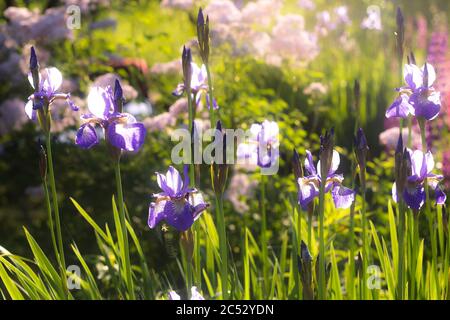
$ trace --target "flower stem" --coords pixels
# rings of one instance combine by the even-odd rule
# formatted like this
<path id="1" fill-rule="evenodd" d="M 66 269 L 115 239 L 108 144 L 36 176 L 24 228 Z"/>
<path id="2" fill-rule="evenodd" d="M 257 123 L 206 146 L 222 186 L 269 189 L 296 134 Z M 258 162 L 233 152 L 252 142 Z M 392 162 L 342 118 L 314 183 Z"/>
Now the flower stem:
<path id="1" fill-rule="evenodd" d="M 222 289 L 222 299 L 228 299 L 228 256 L 227 243 L 225 223 L 224 219 L 223 204 L 223 194 L 219 193 L 215 196 L 216 207 L 216 212 L 218 227 L 219 241 L 221 261 L 220 271 L 221 275 Z"/>
<path id="2" fill-rule="evenodd" d="M 440 287 L 438 277 L 438 269 L 437 246 L 435 229 L 434 225 L 435 221 L 434 220 L 434 216 L 431 211 L 430 199 L 429 194 L 428 178 L 425 176 L 424 186 L 425 190 L 426 197 L 425 202 L 425 213 L 428 219 L 429 225 L 430 234 L 432 250 L 432 264 L 434 268 L 436 283 L 437 292 L 440 292 Z M 428 150 L 427 146 L 426 137 L 426 122 L 424 118 L 419 118 L 418 120 L 421 133 L 422 147 L 422 151 L 425 155 Z"/>
<path id="3" fill-rule="evenodd" d="M 51 236 L 53 248 L 55 253 L 56 260 L 57 260 L 59 264 L 60 259 L 59 256 L 58 246 L 55 233 L 52 213 L 50 197 L 48 189 L 48 185 L 46 179 L 47 178 L 43 178 L 43 182 L 44 194 L 46 202 L 47 212 L 48 210 L 49 227 L 51 232 Z"/>
<path id="4" fill-rule="evenodd" d="M 69 295 L 66 278 L 66 268 L 62 236 L 60 218 L 57 195 L 55 179 L 54 174 L 53 162 L 51 142 L 51 136 L 49 130 L 46 139 L 46 147 L 47 151 L 48 163 L 49 179 L 52 197 L 53 210 L 55 218 L 56 232 L 56 237 L 58 246 L 58 250 L 59 264 L 62 284 L 65 292 Z"/>
<path id="5" fill-rule="evenodd" d="M 321 179 L 324 180 L 320 183 L 319 194 L 319 278 L 319 300 L 326 300 L 326 295 L 325 262 L 325 254 L 326 256 L 325 248 L 324 225 L 324 212 L 325 190 L 325 179 Z"/>
<path id="6" fill-rule="evenodd" d="M 403 201 L 400 201 L 399 204 L 399 244 L 399 255 L 397 283 L 397 299 L 402 300 L 405 298 L 405 240 L 405 214 L 404 205 Z"/>
<path id="7" fill-rule="evenodd" d="M 115 165 L 115 176 L 117 192 L 117 196 L 119 211 L 119 216 L 121 227 L 121 234 L 123 246 L 122 251 L 122 262 L 125 273 L 126 279 L 126 284 L 128 291 L 130 299 L 135 299 L 135 295 L 133 286 L 131 266 L 130 259 L 128 238 L 128 234 L 127 232 L 124 208 L 124 203 L 122 185 L 121 179 L 120 164 L 120 159 L 118 159 Z"/>
<path id="8" fill-rule="evenodd" d="M 362 218 L 362 254 L 363 258 L 362 265 L 363 263 L 362 278 L 362 296 L 363 300 L 367 300 L 368 298 L 366 273 L 369 260 L 369 252 L 367 244 L 367 227 L 366 204 L 366 186 L 362 183 L 361 187 L 362 191 L 362 206 L 361 210 Z M 365 175 L 365 171 L 363 168 L 359 174 Z M 365 182 L 365 177 L 364 180 Z"/>
<path id="9" fill-rule="evenodd" d="M 266 192 L 266 179 L 265 175 L 261 174 L 261 197 L 260 201 L 261 211 L 261 242 L 262 251 L 263 267 L 263 287 L 264 297 L 267 298 L 267 294 L 269 290 L 267 285 L 271 282 L 269 280 L 268 263 L 268 250 L 267 237 L 266 239 L 267 233 L 267 220 L 265 204 Z"/>
<path id="10" fill-rule="evenodd" d="M 215 126 L 215 111 L 213 105 L 214 105 L 213 90 L 211 74 L 210 69 L 208 64 L 205 64 L 207 74 L 208 82 L 208 90 L 210 107 L 209 110 L 211 127 L 212 128 L 216 127 Z"/>

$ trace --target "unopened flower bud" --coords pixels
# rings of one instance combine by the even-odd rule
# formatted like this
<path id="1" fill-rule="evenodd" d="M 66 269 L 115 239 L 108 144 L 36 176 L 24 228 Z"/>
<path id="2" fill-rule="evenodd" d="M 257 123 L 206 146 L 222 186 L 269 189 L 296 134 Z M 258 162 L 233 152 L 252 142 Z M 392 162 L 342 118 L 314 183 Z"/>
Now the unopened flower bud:
<path id="1" fill-rule="evenodd" d="M 184 83 L 185 89 L 188 94 L 190 94 L 191 83 L 192 71 L 191 63 L 192 61 L 192 57 L 190 48 L 183 47 L 182 60 L 182 64 Z"/>
<path id="2" fill-rule="evenodd" d="M 323 177 L 327 177 L 332 163 L 334 144 L 334 129 L 329 130 L 331 131 L 326 131 L 324 135 L 320 136 L 320 143 L 321 141 L 320 148 L 319 156 L 320 160 L 320 166 L 321 176 Z"/>
<path id="3" fill-rule="evenodd" d="M 46 151 L 43 145 L 41 143 L 40 147 L 40 151 L 39 166 L 40 173 L 42 180 L 45 180 L 47 175 L 47 156 Z"/>
<path id="4" fill-rule="evenodd" d="M 35 89 L 35 93 L 39 91 L 39 66 L 38 61 L 34 47 L 31 47 L 30 58 L 30 71 L 32 76 L 34 89 Z"/>
<path id="5" fill-rule="evenodd" d="M 362 128 L 358 128 L 357 134 L 354 140 L 355 148 L 355 153 L 357 160 L 359 166 L 361 171 L 365 171 L 366 167 L 367 154 L 369 149 L 365 135 Z"/>
<path id="6" fill-rule="evenodd" d="M 301 177 L 303 176 L 303 172 L 302 167 L 300 163 L 300 158 L 298 153 L 295 148 L 293 151 L 292 164 L 293 169 L 296 180 L 296 181 Z"/>
<path id="7" fill-rule="evenodd" d="M 404 18 L 401 10 L 398 6 L 396 13 L 396 22 L 397 26 L 396 33 L 396 38 L 397 52 L 399 59 L 403 59 L 404 38 L 405 32 Z"/>
<path id="8" fill-rule="evenodd" d="M 114 102 L 117 109 L 118 110 L 116 111 L 121 113 L 123 110 L 123 104 L 124 100 L 123 96 L 123 92 L 122 88 L 118 79 L 115 80 L 114 93 Z"/>
<path id="9" fill-rule="evenodd" d="M 202 9 L 200 8 L 198 13 L 197 22 L 197 36 L 198 40 L 199 50 L 203 63 L 208 64 L 209 56 L 209 19 L 208 15 L 206 18 L 206 22 L 205 20 Z"/>

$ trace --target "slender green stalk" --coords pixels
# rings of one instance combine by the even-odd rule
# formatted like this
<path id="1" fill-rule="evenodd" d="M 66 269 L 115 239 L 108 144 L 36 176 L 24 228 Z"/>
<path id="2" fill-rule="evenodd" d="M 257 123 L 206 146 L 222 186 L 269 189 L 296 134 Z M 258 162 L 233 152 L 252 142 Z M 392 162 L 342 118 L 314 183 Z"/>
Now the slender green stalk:
<path id="1" fill-rule="evenodd" d="M 405 213 L 403 201 L 399 201 L 399 241 L 398 239 L 399 244 L 399 259 L 398 263 L 399 267 L 398 269 L 397 284 L 397 299 L 401 300 L 405 300 Z"/>
<path id="2" fill-rule="evenodd" d="M 216 204 L 216 211 L 218 227 L 219 241 L 220 252 L 221 260 L 221 264 L 220 268 L 222 287 L 222 299 L 228 299 L 228 255 L 227 244 L 225 223 L 224 219 L 223 204 L 223 194 L 216 194 L 215 200 Z"/>
<path id="3" fill-rule="evenodd" d="M 48 185 L 46 179 L 47 178 L 43 178 L 43 182 L 44 194 L 46 202 L 47 211 L 48 211 L 49 226 L 51 233 L 51 235 L 52 243 L 55 254 L 56 259 L 59 263 L 60 259 L 59 255 L 58 246 L 55 233 L 53 219 L 52 214 L 51 203 L 48 189 Z"/>
<path id="4" fill-rule="evenodd" d="M 128 290 L 129 298 L 135 300 L 135 294 L 133 284 L 131 267 L 129 249 L 128 236 L 125 219 L 124 204 L 122 185 L 121 179 L 120 164 L 119 158 L 115 164 L 115 176 L 117 192 L 118 203 L 119 211 L 119 216 L 121 227 L 122 234 L 121 232 L 122 241 L 123 245 L 122 252 L 124 258 L 122 262 L 125 273 L 126 279 L 126 285 Z"/>
<path id="5" fill-rule="evenodd" d="M 326 253 L 325 248 L 324 225 L 324 212 L 325 190 L 325 179 L 321 179 L 324 180 L 320 183 L 319 194 L 319 279 L 318 284 L 319 282 L 319 300 L 325 300 L 326 296 L 325 261 L 325 257 Z"/>
<path id="6" fill-rule="evenodd" d="M 270 283 L 269 278 L 268 255 L 267 231 L 267 220 L 265 203 L 266 195 L 266 176 L 261 173 L 261 197 L 260 201 L 261 211 L 261 245 L 262 249 L 263 269 L 263 290 L 265 298 L 267 298 L 267 294 L 269 290 L 268 286 Z"/>
<path id="7" fill-rule="evenodd" d="M 208 82 L 208 90 L 210 105 L 209 111 L 210 117 L 211 128 L 214 128 L 216 123 L 215 118 L 215 111 L 213 106 L 214 102 L 213 91 L 212 81 L 210 69 L 208 64 L 205 64 L 207 74 Z"/>
<path id="8" fill-rule="evenodd" d="M 362 263 L 363 263 L 362 278 L 362 296 L 363 300 L 368 300 L 367 283 L 367 268 L 369 260 L 369 253 L 367 241 L 367 227 L 366 204 L 366 189 L 365 185 L 361 185 L 362 193 L 362 206 L 361 210 L 362 218 L 362 254 L 363 258 Z M 365 174 L 365 172 L 361 172 L 360 174 Z"/>
<path id="9" fill-rule="evenodd" d="M 312 222 L 313 214 L 309 212 L 308 213 L 308 247 L 311 248 L 312 248 Z"/>
<path id="10" fill-rule="evenodd" d="M 440 285 L 438 277 L 438 264 L 437 249 L 436 230 L 434 226 L 435 218 L 431 210 L 428 181 L 427 177 L 425 177 L 424 185 L 426 197 L 425 204 L 425 213 L 428 219 L 429 225 L 430 234 L 432 250 L 432 265 L 433 265 L 436 278 L 436 291 L 440 293 Z M 422 148 L 424 155 L 427 151 L 425 119 L 421 118 L 418 121 L 421 132 Z"/>
<path id="11" fill-rule="evenodd" d="M 56 237 L 58 246 L 59 258 L 59 264 L 61 279 L 65 293 L 69 294 L 67 286 L 66 275 L 66 268 L 62 236 L 60 218 L 56 187 L 54 172 L 51 142 L 51 136 L 49 131 L 46 138 L 46 146 L 48 161 L 48 165 L 49 179 L 52 196 L 53 212 L 54 212 L 56 229 Z"/>

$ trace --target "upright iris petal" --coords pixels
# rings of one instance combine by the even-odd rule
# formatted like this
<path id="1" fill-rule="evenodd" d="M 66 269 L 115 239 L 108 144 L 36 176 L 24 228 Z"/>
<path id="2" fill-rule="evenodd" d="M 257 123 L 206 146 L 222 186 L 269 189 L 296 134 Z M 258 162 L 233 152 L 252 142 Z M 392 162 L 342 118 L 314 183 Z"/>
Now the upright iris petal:
<path id="1" fill-rule="evenodd" d="M 122 89 L 116 89 L 114 92 L 109 86 L 105 89 L 100 87 L 92 87 L 87 98 L 88 102 L 88 107 L 89 113 L 81 115 L 81 118 L 84 122 L 77 132 L 75 143 L 81 148 L 87 149 L 96 145 L 99 141 L 95 127 L 98 125 L 103 128 L 107 142 L 111 145 L 121 150 L 130 151 L 134 152 L 139 150 L 142 146 L 145 140 L 146 131 L 144 125 L 138 122 L 131 114 L 119 112 L 116 103 L 122 102 L 118 96 Z"/>
<path id="2" fill-rule="evenodd" d="M 170 225 L 180 231 L 185 231 L 191 227 L 194 222 L 208 206 L 204 201 L 202 195 L 195 189 L 189 188 L 188 166 L 184 166 L 184 181 L 179 173 L 174 167 L 170 166 L 166 174 L 156 173 L 158 185 L 162 189 L 161 193 L 155 194 L 156 200 L 150 204 L 149 211 L 148 224 L 150 228 L 154 228 L 160 221 L 165 221 Z"/>

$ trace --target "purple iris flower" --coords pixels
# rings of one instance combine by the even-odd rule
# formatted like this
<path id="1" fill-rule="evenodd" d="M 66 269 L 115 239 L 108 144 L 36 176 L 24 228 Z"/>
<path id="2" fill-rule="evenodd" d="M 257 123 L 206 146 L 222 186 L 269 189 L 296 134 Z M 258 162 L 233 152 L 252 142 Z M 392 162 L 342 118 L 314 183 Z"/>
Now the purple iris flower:
<path id="1" fill-rule="evenodd" d="M 192 71 L 191 80 L 191 91 L 195 99 L 195 103 L 197 106 L 200 102 L 203 93 L 206 95 L 206 101 L 208 109 L 210 108 L 210 99 L 208 91 L 209 91 L 207 74 L 206 67 L 203 63 L 201 67 L 191 61 L 191 73 Z M 180 82 L 172 94 L 178 97 L 184 93 L 185 89 L 185 84 Z M 216 99 L 213 99 L 213 107 L 215 110 L 219 109 Z"/>
<path id="2" fill-rule="evenodd" d="M 265 120 L 262 124 L 253 124 L 250 128 L 250 135 L 248 143 L 242 143 L 238 145 L 237 152 L 238 160 L 249 161 L 251 165 L 256 165 L 262 168 L 269 168 L 278 160 L 279 154 L 279 128 L 277 122 Z"/>
<path id="3" fill-rule="evenodd" d="M 304 164 L 306 172 L 310 175 L 298 178 L 299 189 L 298 200 L 303 210 L 308 210 L 308 205 L 314 198 L 319 196 L 319 190 L 322 179 L 320 175 L 320 159 L 317 164 L 317 170 L 314 166 L 311 152 L 307 150 Z M 336 208 L 349 208 L 355 197 L 355 191 L 352 190 L 341 185 L 344 179 L 342 174 L 337 174 L 335 173 L 339 166 L 340 162 L 340 158 L 339 153 L 335 150 L 333 150 L 332 163 L 328 174 L 326 178 L 325 192 L 331 192 L 334 202 Z"/>
<path id="4" fill-rule="evenodd" d="M 31 72 L 29 73 L 28 78 L 31 85 L 35 90 L 33 94 L 28 97 L 28 101 L 25 107 L 25 111 L 28 117 L 32 120 L 36 120 L 36 114 L 37 110 L 43 108 L 45 104 L 50 104 L 53 100 L 58 99 L 65 99 L 70 107 L 75 111 L 78 111 L 78 108 L 73 102 L 70 98 L 70 94 L 66 93 L 59 93 L 58 90 L 61 86 L 63 79 L 61 72 L 55 67 L 50 67 L 42 70 L 39 74 L 39 88 L 34 88 L 33 78 Z"/>
<path id="5" fill-rule="evenodd" d="M 399 95 L 390 107 L 386 110 L 386 118 L 396 117 L 405 118 L 411 115 L 429 120 L 436 118 L 439 113 L 441 106 L 441 102 L 440 93 L 434 90 L 433 84 L 436 79 L 436 75 L 434 67 L 431 64 L 427 63 L 421 68 L 412 63 L 404 65 L 404 79 L 407 85 L 398 89 Z"/>
<path id="6" fill-rule="evenodd" d="M 156 200 L 150 204 L 149 211 L 148 224 L 150 228 L 154 228 L 162 219 L 175 228 L 180 231 L 185 231 L 191 227 L 194 222 L 209 205 L 203 201 L 202 195 L 194 188 L 189 187 L 188 165 L 184 165 L 184 182 L 179 173 L 174 167 L 170 166 L 166 174 L 156 173 L 158 185 L 162 189 L 162 193 L 154 194 Z"/>
<path id="7" fill-rule="evenodd" d="M 425 184 L 425 180 L 434 192 L 434 197 L 437 204 L 444 204 L 446 200 L 446 195 L 437 184 L 443 179 L 443 175 L 436 175 L 431 173 L 434 167 L 434 161 L 432 153 L 428 151 L 426 154 L 419 150 L 412 151 L 408 149 L 411 161 L 411 175 L 407 177 L 407 181 L 402 195 L 405 202 L 411 209 L 418 210 L 422 207 L 426 199 Z M 392 189 L 392 196 L 394 201 L 397 202 L 397 192 L 396 183 L 394 183 Z"/>
<path id="8" fill-rule="evenodd" d="M 99 139 L 95 126 L 99 125 L 104 129 L 106 141 L 116 148 L 128 151 L 136 151 L 140 149 L 144 143 L 146 131 L 144 125 L 140 123 L 129 113 L 123 113 L 118 110 L 118 99 L 122 99 L 120 85 L 116 80 L 116 95 L 119 94 L 119 98 L 115 97 L 110 86 L 105 89 L 100 87 L 92 87 L 88 96 L 88 108 L 90 112 L 81 116 L 81 118 L 84 122 L 79 129 L 77 133 L 75 142 L 80 148 L 87 149 L 91 148 L 99 143 Z"/>

